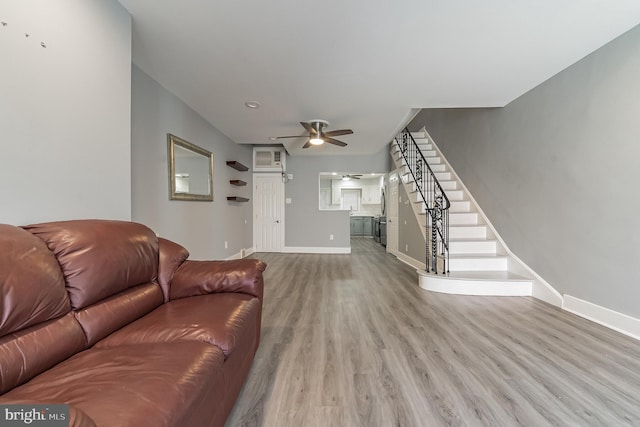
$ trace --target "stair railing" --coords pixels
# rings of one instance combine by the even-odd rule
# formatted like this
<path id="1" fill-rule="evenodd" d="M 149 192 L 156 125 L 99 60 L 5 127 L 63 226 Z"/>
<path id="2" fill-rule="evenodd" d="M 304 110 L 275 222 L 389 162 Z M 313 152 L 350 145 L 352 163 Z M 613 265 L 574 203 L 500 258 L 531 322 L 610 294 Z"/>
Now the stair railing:
<path id="1" fill-rule="evenodd" d="M 426 231 L 426 271 L 436 273 L 449 273 L 449 214 L 450 202 L 416 142 L 406 127 L 402 132 L 394 138 L 414 180 L 417 189 L 424 203 L 427 216 Z M 438 258 L 442 260 L 440 269 L 438 265 Z"/>

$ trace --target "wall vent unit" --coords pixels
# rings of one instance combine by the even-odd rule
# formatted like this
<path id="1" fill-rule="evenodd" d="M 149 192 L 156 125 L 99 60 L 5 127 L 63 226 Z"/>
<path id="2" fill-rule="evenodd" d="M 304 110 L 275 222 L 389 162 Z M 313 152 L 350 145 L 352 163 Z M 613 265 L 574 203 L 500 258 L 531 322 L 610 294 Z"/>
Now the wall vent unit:
<path id="1" fill-rule="evenodd" d="M 253 172 L 282 172 L 286 170 L 286 156 L 283 148 L 272 147 L 256 148 L 253 151 Z"/>

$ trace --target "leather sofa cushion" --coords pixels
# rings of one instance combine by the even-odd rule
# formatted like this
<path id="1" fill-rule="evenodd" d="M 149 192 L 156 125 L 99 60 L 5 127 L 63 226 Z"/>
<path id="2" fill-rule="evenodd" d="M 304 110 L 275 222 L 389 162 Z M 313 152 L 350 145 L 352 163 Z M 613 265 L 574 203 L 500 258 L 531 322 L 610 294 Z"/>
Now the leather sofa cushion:
<path id="1" fill-rule="evenodd" d="M 32 402 L 67 403 L 87 414 L 99 426 L 139 427 L 188 426 L 209 426 L 224 399 L 224 382 L 222 374 L 223 354 L 215 346 L 194 342 L 152 344 L 100 349 L 92 349 L 79 353 L 23 385 L 0 397 L 0 404 L 25 398 Z"/>
<path id="2" fill-rule="evenodd" d="M 38 224 L 22 227 L 42 239 L 55 255 L 63 271 L 70 300 L 73 309 L 80 309 L 131 287 L 155 281 L 158 267 L 158 245 L 157 238 L 153 231 L 141 224 L 122 221 L 96 220 L 73 220 Z"/>
<path id="3" fill-rule="evenodd" d="M 15 226 L 0 224 L 0 246 L 2 250 L 0 254 L 0 337 L 21 329 L 62 316 L 70 311 L 70 305 L 64 284 L 64 277 L 55 257 L 41 240 L 22 229 Z"/>
<path id="4" fill-rule="evenodd" d="M 171 301 L 159 307 L 149 314 L 117 331 L 96 344 L 97 348 L 111 347 L 131 344 L 186 341 L 190 340 L 207 342 L 220 348 L 227 358 L 243 340 L 254 341 L 259 333 L 258 327 L 261 314 L 261 305 L 258 299 L 245 294 L 235 293 L 221 293 L 187 298 Z"/>
<path id="5" fill-rule="evenodd" d="M 0 394 L 5 392 L 25 382 L 78 352 L 86 349 L 86 338 L 82 329 L 71 312 L 63 317 L 47 322 L 10 334 L 0 339 Z"/>
<path id="6" fill-rule="evenodd" d="M 80 310 L 74 314 L 81 325 L 87 337 L 88 345 L 91 346 L 104 337 L 150 312 L 163 303 L 163 295 L 158 285 L 153 282 L 123 291 L 119 294 Z"/>

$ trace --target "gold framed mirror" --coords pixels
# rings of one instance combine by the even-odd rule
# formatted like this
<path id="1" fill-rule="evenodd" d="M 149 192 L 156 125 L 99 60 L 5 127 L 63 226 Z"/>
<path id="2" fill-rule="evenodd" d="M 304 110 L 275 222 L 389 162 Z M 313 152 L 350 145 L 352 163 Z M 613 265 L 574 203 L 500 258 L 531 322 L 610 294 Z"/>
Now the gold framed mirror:
<path id="1" fill-rule="evenodd" d="M 214 201 L 213 188 L 213 153 L 176 136 L 169 133 L 167 134 L 168 148 L 169 180 L 170 200 L 197 201 Z"/>

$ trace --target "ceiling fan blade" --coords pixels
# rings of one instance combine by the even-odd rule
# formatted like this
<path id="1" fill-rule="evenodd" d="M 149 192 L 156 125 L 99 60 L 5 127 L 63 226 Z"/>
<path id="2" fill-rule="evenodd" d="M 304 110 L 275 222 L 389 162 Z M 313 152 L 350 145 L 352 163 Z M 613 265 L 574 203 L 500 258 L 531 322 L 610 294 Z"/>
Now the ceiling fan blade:
<path id="1" fill-rule="evenodd" d="M 326 137 L 323 138 L 325 142 L 342 147 L 347 146 L 347 143 L 345 143 L 339 140 L 324 136 Z"/>
<path id="2" fill-rule="evenodd" d="M 299 135 L 295 136 L 281 136 L 275 138 L 277 139 L 294 138 L 299 138 L 308 137 L 308 135 Z"/>
<path id="3" fill-rule="evenodd" d="M 304 122 L 300 122 L 300 123 L 311 135 L 315 135 L 317 134 L 316 130 L 312 127 L 310 123 Z"/>
<path id="4" fill-rule="evenodd" d="M 305 149 L 309 147 L 310 146 L 311 146 L 310 140 L 308 139 L 305 144 L 304 144 L 302 148 Z"/>
<path id="5" fill-rule="evenodd" d="M 345 135 L 353 134 L 353 131 L 350 129 L 342 129 L 340 130 L 335 130 L 327 132 L 324 132 L 323 134 L 328 137 L 338 136 Z"/>

